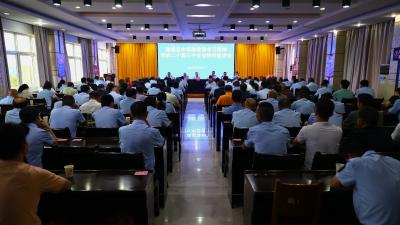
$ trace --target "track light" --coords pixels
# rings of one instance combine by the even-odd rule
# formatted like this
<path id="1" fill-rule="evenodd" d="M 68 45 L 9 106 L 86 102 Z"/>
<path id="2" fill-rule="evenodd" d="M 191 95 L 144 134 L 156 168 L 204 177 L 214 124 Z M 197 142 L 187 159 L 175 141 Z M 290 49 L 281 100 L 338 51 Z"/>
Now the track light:
<path id="1" fill-rule="evenodd" d="M 150 36 L 146 36 L 146 40 L 150 40 Z"/>
<path id="2" fill-rule="evenodd" d="M 259 8 L 260 6 L 260 0 L 252 0 L 252 8 Z"/>
<path id="3" fill-rule="evenodd" d="M 107 23 L 107 29 L 111 30 L 112 28 L 112 24 L 111 23 Z"/>
<path id="4" fill-rule="evenodd" d="M 247 40 L 250 41 L 251 39 L 250 35 L 249 37 L 248 35 Z"/>
<path id="5" fill-rule="evenodd" d="M 236 37 L 235 35 L 233 39 L 235 40 L 233 41 L 235 41 L 239 40 L 238 39 L 237 35 Z"/>
<path id="6" fill-rule="evenodd" d="M 136 40 L 138 38 L 134 35 L 132 36 L 133 40 Z"/>
<path id="7" fill-rule="evenodd" d="M 290 23 L 288 26 L 287 24 L 287 29 L 290 30 L 292 30 L 293 27 Z"/>
<path id="8" fill-rule="evenodd" d="M 223 42 L 224 40 L 224 36 L 220 36 L 220 41 Z"/>
<path id="9" fill-rule="evenodd" d="M 343 0 L 342 5 L 343 8 L 349 8 L 351 4 L 351 0 Z"/>
<path id="10" fill-rule="evenodd" d="M 149 30 L 150 29 L 150 25 L 149 24 L 145 24 L 144 28 L 146 29 L 144 30 Z"/>
<path id="11" fill-rule="evenodd" d="M 163 40 L 163 36 L 160 36 L 159 39 L 162 40 Z"/>
<path id="12" fill-rule="evenodd" d="M 290 6 L 290 0 L 282 0 L 282 7 L 287 8 L 291 7 Z"/>
<path id="13" fill-rule="evenodd" d="M 61 4 L 61 0 L 53 0 L 53 5 L 58 6 L 62 5 Z"/>
<path id="14" fill-rule="evenodd" d="M 163 26 L 165 31 L 167 31 L 169 29 L 169 25 L 168 24 L 164 24 Z"/>
<path id="15" fill-rule="evenodd" d="M 176 41 L 177 39 L 177 37 L 175 36 L 173 36 L 173 41 Z"/>
<path id="16" fill-rule="evenodd" d="M 249 28 L 251 31 L 255 30 L 255 26 L 256 25 L 252 24 L 250 26 L 249 24 Z"/>
<path id="17" fill-rule="evenodd" d="M 149 9 L 152 9 L 153 8 L 152 4 L 152 0 L 145 0 L 145 7 Z"/>
<path id="18" fill-rule="evenodd" d="M 319 8 L 321 4 L 321 1 L 319 0 L 313 0 L 312 4 L 313 6 L 313 8 Z"/>
<path id="19" fill-rule="evenodd" d="M 269 24 L 271 25 L 268 25 L 268 30 L 273 30 L 273 26 L 274 28 L 273 24 Z"/>
<path id="20" fill-rule="evenodd" d="M 84 6 L 88 7 L 92 6 L 92 0 L 84 0 Z"/>
<path id="21" fill-rule="evenodd" d="M 131 24 L 126 24 L 126 29 L 129 30 L 131 29 Z"/>
<path id="22" fill-rule="evenodd" d="M 261 36 L 260 39 L 262 41 L 264 41 L 264 36 Z"/>
<path id="23" fill-rule="evenodd" d="M 236 28 L 235 24 L 231 24 L 230 26 L 230 30 L 234 31 Z"/>
<path id="24" fill-rule="evenodd" d="M 122 1 L 123 0 L 115 0 L 115 5 L 113 5 L 117 8 L 121 8 L 123 4 Z"/>

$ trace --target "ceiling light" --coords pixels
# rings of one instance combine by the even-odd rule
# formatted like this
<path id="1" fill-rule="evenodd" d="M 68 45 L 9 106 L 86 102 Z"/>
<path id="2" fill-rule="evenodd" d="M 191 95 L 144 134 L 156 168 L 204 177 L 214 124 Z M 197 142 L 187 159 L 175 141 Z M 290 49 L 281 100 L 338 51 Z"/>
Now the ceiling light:
<path id="1" fill-rule="evenodd" d="M 343 8 L 349 8 L 351 4 L 351 0 L 343 0 L 342 5 Z"/>
<path id="2" fill-rule="evenodd" d="M 296 23 L 294 24 L 298 23 L 298 20 L 294 20 L 293 23 Z"/>
<path id="3" fill-rule="evenodd" d="M 394 13 L 392 13 L 391 16 L 392 18 L 396 18 L 394 17 L 398 16 Z"/>
<path id="4" fill-rule="evenodd" d="M 131 23 L 135 22 L 133 21 L 135 20 L 130 20 Z"/>
<path id="5" fill-rule="evenodd" d="M 84 0 L 84 6 L 89 7 L 92 5 L 92 0 Z"/>
<path id="6" fill-rule="evenodd" d="M 9 15 L 11 14 L 7 12 L 4 12 L 3 14 L 8 16 Z"/>
<path id="7" fill-rule="evenodd" d="M 288 26 L 287 24 L 287 29 L 290 30 L 292 30 L 293 27 L 290 23 Z"/>
<path id="8" fill-rule="evenodd" d="M 317 38 L 319 36 L 316 34 L 315 33 L 314 38 Z"/>
<path id="9" fill-rule="evenodd" d="M 76 9 L 80 9 L 82 7 L 78 6 L 75 6 Z"/>
<path id="10" fill-rule="evenodd" d="M 252 0 L 252 8 L 255 8 L 256 9 L 260 7 L 260 0 Z"/>
<path id="11" fill-rule="evenodd" d="M 250 10 L 253 11 L 256 9 L 252 7 L 251 6 Z"/>
<path id="12" fill-rule="evenodd" d="M 303 41 L 305 40 L 305 39 L 303 37 L 298 40 Z"/>
<path id="13" fill-rule="evenodd" d="M 153 8 L 152 4 L 152 0 L 145 0 L 145 7 L 149 9 L 149 8 Z"/>
<path id="14" fill-rule="evenodd" d="M 196 14 L 190 14 L 188 15 L 187 16 L 187 17 L 196 18 L 213 18 L 216 16 L 214 15 L 210 15 Z"/>
<path id="15" fill-rule="evenodd" d="M 313 0 L 312 3 L 313 7 L 315 8 L 319 8 L 320 6 L 321 1 L 319 0 Z"/>
<path id="16" fill-rule="evenodd" d="M 126 24 L 126 29 L 129 30 L 131 29 L 131 24 Z"/>
<path id="17" fill-rule="evenodd" d="M 112 28 L 112 24 L 111 23 L 107 23 L 106 28 L 107 26 L 107 29 L 111 30 Z"/>
<path id="18" fill-rule="evenodd" d="M 282 0 L 282 7 L 287 8 L 291 7 L 290 6 L 290 0 Z"/>
<path id="19" fill-rule="evenodd" d="M 177 39 L 177 37 L 175 36 L 173 36 L 173 41 L 176 41 Z"/>
<path id="20" fill-rule="evenodd" d="M 238 37 L 237 36 L 234 36 L 233 40 L 236 40 L 234 41 L 238 40 Z"/>
<path id="21" fill-rule="evenodd" d="M 241 23 L 244 21 L 239 20 L 236 22 Z"/>
<path id="22" fill-rule="evenodd" d="M 264 36 L 261 36 L 260 39 L 262 41 L 264 41 Z"/>
<path id="23" fill-rule="evenodd" d="M 271 22 L 268 20 L 264 22 L 269 23 Z"/>
<path id="24" fill-rule="evenodd" d="M 163 26 L 165 31 L 167 31 L 169 29 L 169 25 L 168 24 L 164 24 Z"/>
<path id="25" fill-rule="evenodd" d="M 220 41 L 223 42 L 224 40 L 224 36 L 220 36 Z"/>
<path id="26" fill-rule="evenodd" d="M 106 19 L 102 19 L 102 20 L 100 21 L 104 23 L 108 21 Z"/>
<path id="27" fill-rule="evenodd" d="M 149 24 L 145 24 L 144 27 L 145 30 L 149 30 L 150 29 L 150 25 Z"/>
<path id="28" fill-rule="evenodd" d="M 332 32 L 336 35 L 337 35 L 338 31 L 339 30 L 334 29 Z"/>
<path id="29" fill-rule="evenodd" d="M 146 9 L 150 10 L 153 10 L 153 7 L 149 7 Z"/>
<path id="30" fill-rule="evenodd" d="M 162 40 L 163 40 L 163 36 L 160 36 L 159 39 Z"/>
<path id="31" fill-rule="evenodd" d="M 118 9 L 114 6 L 111 8 L 114 10 Z"/>
<path id="32" fill-rule="evenodd" d="M 144 30 L 145 28 L 143 26 L 139 29 Z"/>
<path id="33" fill-rule="evenodd" d="M 356 24 L 357 27 L 360 27 L 364 24 L 359 23 Z"/>
<path id="34" fill-rule="evenodd" d="M 320 10 L 320 11 L 324 11 L 326 8 L 325 7 L 321 7 Z"/>
<path id="35" fill-rule="evenodd" d="M 42 26 L 46 24 L 47 23 L 44 23 L 40 18 L 37 23 L 38 26 Z"/>
<path id="36" fill-rule="evenodd" d="M 150 40 L 150 36 L 146 36 L 146 40 Z"/>
<path id="37" fill-rule="evenodd" d="M 273 30 L 273 26 L 274 28 L 273 24 L 269 24 L 271 25 L 268 25 L 268 30 Z"/>
<path id="38" fill-rule="evenodd" d="M 123 0 L 115 0 L 115 7 L 117 8 L 121 8 L 123 4 L 122 1 Z"/>
<path id="39" fill-rule="evenodd" d="M 62 5 L 61 4 L 61 0 L 53 0 L 53 5 L 58 6 Z"/>
<path id="40" fill-rule="evenodd" d="M 249 36 L 247 36 L 247 40 L 250 41 L 251 39 L 251 37 Z"/>
<path id="41" fill-rule="evenodd" d="M 136 35 L 132 36 L 133 40 L 136 40 L 138 38 L 135 36 Z"/>
<path id="42" fill-rule="evenodd" d="M 211 4 L 196 4 L 192 6 L 199 7 L 212 7 L 217 5 Z"/>
<path id="43" fill-rule="evenodd" d="M 230 30 L 234 31 L 236 28 L 235 24 L 231 24 L 230 26 Z"/>
<path id="44" fill-rule="evenodd" d="M 253 31 L 254 29 L 255 31 L 255 26 L 256 25 L 253 24 L 249 25 L 249 30 Z"/>

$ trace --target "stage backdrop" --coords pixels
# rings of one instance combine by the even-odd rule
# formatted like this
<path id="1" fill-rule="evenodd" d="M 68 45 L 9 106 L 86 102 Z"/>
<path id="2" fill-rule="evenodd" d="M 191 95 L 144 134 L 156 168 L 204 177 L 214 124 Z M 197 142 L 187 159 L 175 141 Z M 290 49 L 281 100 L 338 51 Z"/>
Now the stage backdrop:
<path id="1" fill-rule="evenodd" d="M 158 60 L 159 58 L 157 50 L 157 44 L 153 43 L 150 44 L 146 43 L 133 44 L 135 43 L 119 43 L 120 49 L 120 53 L 116 54 L 117 60 L 117 71 L 118 79 L 123 79 L 127 77 L 135 79 L 154 77 L 159 77 L 164 78 L 165 74 L 158 74 Z M 241 77 L 244 78 L 250 76 L 256 77 L 274 75 L 275 51 L 275 46 L 272 44 L 235 44 L 235 71 L 238 71 Z M 226 70 L 231 78 L 233 76 L 231 67 L 226 69 Z M 180 67 L 183 65 L 169 65 L 173 68 L 176 67 Z M 175 43 L 175 45 L 179 45 L 181 43 Z"/>

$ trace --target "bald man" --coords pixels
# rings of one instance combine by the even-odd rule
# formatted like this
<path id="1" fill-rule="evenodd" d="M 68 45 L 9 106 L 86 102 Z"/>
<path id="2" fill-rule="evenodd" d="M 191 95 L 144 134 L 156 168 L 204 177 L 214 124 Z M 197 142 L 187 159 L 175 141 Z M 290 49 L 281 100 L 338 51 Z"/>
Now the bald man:
<path id="1" fill-rule="evenodd" d="M 0 105 L 12 105 L 13 103 L 14 97 L 15 99 L 18 95 L 18 91 L 15 89 L 10 89 L 9 91 L 9 95 L 6 97 L 0 100 Z"/>
<path id="2" fill-rule="evenodd" d="M 241 110 L 233 112 L 232 117 L 232 123 L 234 127 L 239 128 L 249 128 L 254 126 L 258 124 L 258 123 L 255 112 L 257 107 L 257 103 L 255 99 L 251 98 L 247 98 L 245 102 L 245 108 Z"/>
<path id="3" fill-rule="evenodd" d="M 26 107 L 27 105 L 27 101 L 25 98 L 19 97 L 15 97 L 13 101 L 13 105 L 14 109 L 7 111 L 5 117 L 5 123 L 12 123 L 17 124 L 21 123 L 21 120 L 19 115 L 22 108 Z"/>
<path id="4" fill-rule="evenodd" d="M 273 106 L 274 112 L 277 112 L 279 109 L 279 103 L 277 99 L 278 95 L 276 91 L 274 90 L 270 90 L 268 93 L 268 98 L 266 100 L 260 101 L 263 102 L 267 102 L 271 104 Z"/>

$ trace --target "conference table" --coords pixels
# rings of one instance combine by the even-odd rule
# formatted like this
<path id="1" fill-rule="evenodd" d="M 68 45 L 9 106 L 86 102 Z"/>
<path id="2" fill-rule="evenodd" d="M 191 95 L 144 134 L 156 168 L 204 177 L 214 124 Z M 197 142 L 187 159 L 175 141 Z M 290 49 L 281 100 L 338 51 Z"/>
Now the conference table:
<path id="1" fill-rule="evenodd" d="M 38 213 L 44 223 L 53 220 L 60 219 L 71 225 L 84 224 L 106 224 L 106 221 L 122 215 L 134 221 L 134 224 L 149 225 L 154 224 L 154 179 L 152 174 L 141 176 L 134 175 L 134 171 L 75 171 L 72 179 L 71 177 L 72 186 L 71 190 L 64 193 L 55 193 L 57 194 L 47 193 L 43 194 L 40 201 Z M 60 176 L 66 176 L 62 172 Z"/>
<path id="2" fill-rule="evenodd" d="M 244 199 L 243 216 L 244 224 L 249 225 L 263 225 L 270 224 L 271 220 L 273 198 L 275 182 L 278 178 L 282 183 L 313 184 L 317 182 L 322 182 L 325 186 L 322 197 L 322 201 L 320 211 L 320 225 L 335 225 L 339 224 L 354 225 L 359 225 L 359 223 L 354 212 L 352 201 L 352 191 L 348 190 L 331 190 L 330 185 L 330 181 L 336 171 L 268 171 L 262 172 L 258 171 L 254 173 L 252 171 L 245 175 L 244 190 Z"/>
<path id="3" fill-rule="evenodd" d="M 207 81 L 207 79 L 202 79 L 198 80 L 194 79 L 189 79 L 188 81 L 188 85 L 187 92 L 190 93 L 204 93 L 205 87 L 205 85 Z"/>

